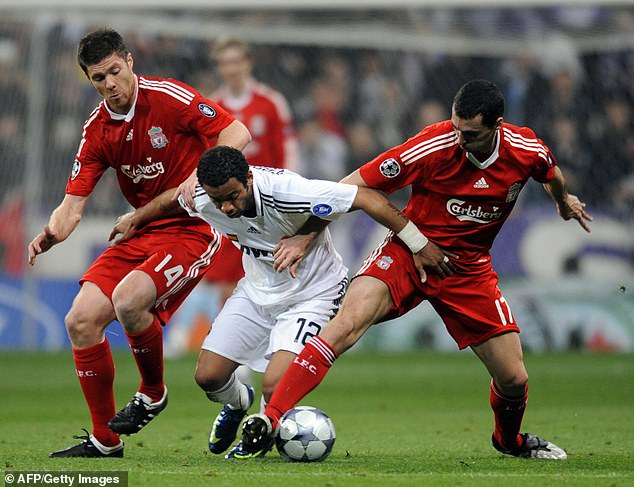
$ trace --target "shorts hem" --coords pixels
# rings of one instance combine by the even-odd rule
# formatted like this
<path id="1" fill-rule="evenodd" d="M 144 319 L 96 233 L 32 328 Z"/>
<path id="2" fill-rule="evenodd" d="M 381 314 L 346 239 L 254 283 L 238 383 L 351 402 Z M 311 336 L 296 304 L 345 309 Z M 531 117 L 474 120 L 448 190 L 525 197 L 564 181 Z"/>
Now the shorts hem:
<path id="1" fill-rule="evenodd" d="M 459 342 L 458 345 L 459 349 L 462 350 L 472 346 L 481 344 L 485 342 L 491 338 L 502 335 L 508 333 L 520 333 L 519 328 L 513 328 L 509 329 L 504 329 L 494 330 L 487 334 L 482 337 L 478 337 L 477 340 L 471 340 L 462 346 Z"/>

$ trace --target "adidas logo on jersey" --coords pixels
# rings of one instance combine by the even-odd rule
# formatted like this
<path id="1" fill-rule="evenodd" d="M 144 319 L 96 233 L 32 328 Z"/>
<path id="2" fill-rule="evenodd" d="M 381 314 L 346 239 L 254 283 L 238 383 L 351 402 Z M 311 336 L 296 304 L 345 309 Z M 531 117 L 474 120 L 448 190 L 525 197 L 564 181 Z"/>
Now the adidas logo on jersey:
<path id="1" fill-rule="evenodd" d="M 473 188 L 482 189 L 490 188 L 484 177 L 481 177 L 479 180 L 474 183 Z"/>
<path id="2" fill-rule="evenodd" d="M 130 129 L 130 130 L 127 135 L 125 140 L 128 141 L 132 141 L 133 139 L 133 129 Z"/>
<path id="3" fill-rule="evenodd" d="M 256 234 L 261 234 L 261 232 L 254 227 L 252 226 L 251 226 L 247 229 L 247 233 Z"/>

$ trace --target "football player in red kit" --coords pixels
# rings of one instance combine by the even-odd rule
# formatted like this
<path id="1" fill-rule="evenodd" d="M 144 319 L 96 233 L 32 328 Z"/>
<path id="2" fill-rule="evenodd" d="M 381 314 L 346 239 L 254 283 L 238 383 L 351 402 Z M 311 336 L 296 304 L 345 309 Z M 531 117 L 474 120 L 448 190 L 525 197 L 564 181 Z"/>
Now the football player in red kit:
<path id="1" fill-rule="evenodd" d="M 409 185 L 412 193 L 404 213 L 412 222 L 396 235 L 390 233 L 385 240 L 366 260 L 354 278 L 338 313 L 318 336 L 309 341 L 282 378 L 265 409 L 265 415 L 252 415 L 243 425 L 242 442 L 254 455 L 268 447 L 279 418 L 319 384 L 336 358 L 358 341 L 371 325 L 400 316 L 427 299 L 443 320 L 449 332 L 460 348 L 471 347 L 491 375 L 490 402 L 495 421 L 492 444 L 500 452 L 519 457 L 565 459 L 567 455 L 563 449 L 533 434 L 520 432 L 527 396 L 528 375 L 523 362 L 518 326 L 507 302 L 498 287 L 498 278 L 491 266 L 489 251 L 495 237 L 511 211 L 522 188 L 531 177 L 541 183 L 554 201 L 559 214 L 564 220 L 575 219 L 588 232 L 591 218 L 584 210 L 585 204 L 566 190 L 564 178 L 553 155 L 531 129 L 511 125 L 503 121 L 504 99 L 499 89 L 490 81 L 474 80 L 465 84 L 454 97 L 451 119 L 427 127 L 406 142 L 385 152 L 345 178 L 343 182 L 379 189 L 389 193 Z M 428 247 L 439 246 L 445 254 L 440 261 L 430 262 Z"/>
<path id="2" fill-rule="evenodd" d="M 50 455 L 54 457 L 123 457 L 123 443 L 118 435 L 136 433 L 167 406 L 167 391 L 163 379 L 162 327 L 204 274 L 221 244 L 220 236 L 204 221 L 178 216 L 160 219 L 140 229 L 132 239 L 104 251 L 81 278 L 81 287 L 65 320 L 72 347 L 76 370 L 92 419 L 92 432 L 78 444 Z M 110 167 L 115 170 L 122 193 L 133 207 L 143 206 L 159 194 L 193 180 L 199 157 L 213 141 L 242 150 L 251 138 L 244 125 L 186 84 L 170 79 L 137 76 L 133 71 L 133 58 L 118 33 L 107 28 L 88 34 L 79 42 L 78 61 L 91 84 L 104 99 L 91 114 L 83 126 L 81 139 L 63 201 L 52 213 L 46 227 L 28 245 L 28 262 L 33 265 L 37 255 L 66 239 L 79 223 L 89 196 L 103 173 Z M 139 390 L 125 408 L 116 413 L 113 388 L 114 364 L 104 330 L 115 318 L 123 325 L 141 376 Z M 133 221 L 128 217 L 124 224 L 133 226 Z"/>

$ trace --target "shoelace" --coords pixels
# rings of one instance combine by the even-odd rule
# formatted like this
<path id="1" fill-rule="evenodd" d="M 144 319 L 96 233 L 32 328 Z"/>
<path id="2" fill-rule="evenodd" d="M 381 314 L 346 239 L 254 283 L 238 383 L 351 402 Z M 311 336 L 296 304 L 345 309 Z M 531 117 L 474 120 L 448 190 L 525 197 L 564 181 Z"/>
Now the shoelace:
<path id="1" fill-rule="evenodd" d="M 90 440 L 90 434 L 87 429 L 83 428 L 82 429 L 85 433 L 85 435 L 73 435 L 74 440 L 75 439 L 78 439 L 88 441 Z"/>

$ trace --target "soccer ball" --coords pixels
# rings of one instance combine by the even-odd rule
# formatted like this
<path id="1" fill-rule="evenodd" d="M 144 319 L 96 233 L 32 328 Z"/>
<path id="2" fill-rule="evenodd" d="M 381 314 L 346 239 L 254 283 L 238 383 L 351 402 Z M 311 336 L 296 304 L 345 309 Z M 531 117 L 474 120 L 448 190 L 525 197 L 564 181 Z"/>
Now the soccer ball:
<path id="1" fill-rule="evenodd" d="M 288 461 L 309 462 L 317 462 L 325 460 L 333 449 L 336 437 L 335 427 L 330 418 L 322 411 L 316 408 L 308 406 L 300 406 L 287 411 L 279 421 L 279 429 L 276 438 L 276 446 L 281 456 Z"/>

